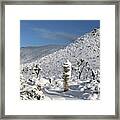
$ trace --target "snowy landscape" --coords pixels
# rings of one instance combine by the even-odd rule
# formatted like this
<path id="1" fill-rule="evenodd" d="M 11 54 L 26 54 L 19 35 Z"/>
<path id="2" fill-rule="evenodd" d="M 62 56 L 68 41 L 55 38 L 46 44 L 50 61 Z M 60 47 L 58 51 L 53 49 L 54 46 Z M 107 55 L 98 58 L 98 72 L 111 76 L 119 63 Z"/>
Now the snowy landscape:
<path id="1" fill-rule="evenodd" d="M 33 47 L 24 47 L 20 49 L 20 99 L 23 100 L 99 100 L 100 98 L 100 28 L 93 28 L 92 31 L 81 36 L 77 37 L 69 44 L 64 46 L 60 45 L 53 45 Z"/>

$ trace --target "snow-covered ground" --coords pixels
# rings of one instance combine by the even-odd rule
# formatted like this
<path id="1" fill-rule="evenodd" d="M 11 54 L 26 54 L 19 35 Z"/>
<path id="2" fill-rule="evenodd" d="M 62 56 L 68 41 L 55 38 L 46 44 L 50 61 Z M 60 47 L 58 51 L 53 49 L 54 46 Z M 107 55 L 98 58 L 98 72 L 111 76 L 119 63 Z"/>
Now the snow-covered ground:
<path id="1" fill-rule="evenodd" d="M 38 57 L 34 60 L 31 62 L 23 64 L 21 64 L 20 79 L 20 98 L 23 100 L 29 100 L 27 99 L 34 100 L 77 100 L 75 99 L 91 100 L 95 99 L 96 100 L 100 99 L 100 86 L 99 88 L 100 80 L 100 31 L 99 29 L 95 29 L 89 33 L 87 33 L 83 36 L 79 37 L 72 43 L 65 47 L 47 55 L 42 57 Z M 69 72 L 70 76 L 68 82 L 68 90 L 64 91 L 63 64 L 64 64 L 66 60 L 70 62 L 71 68 Z"/>

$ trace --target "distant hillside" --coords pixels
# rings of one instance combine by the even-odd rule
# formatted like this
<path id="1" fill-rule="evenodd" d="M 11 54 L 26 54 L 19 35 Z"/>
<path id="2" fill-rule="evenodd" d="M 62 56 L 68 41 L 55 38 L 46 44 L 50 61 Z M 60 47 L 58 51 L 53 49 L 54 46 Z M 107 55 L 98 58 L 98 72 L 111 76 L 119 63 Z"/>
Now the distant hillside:
<path id="1" fill-rule="evenodd" d="M 60 45 L 48 45 L 44 46 L 38 46 L 34 47 L 36 46 L 22 47 L 20 49 L 20 62 L 21 64 L 33 62 L 35 60 L 39 58 L 39 59 L 49 54 L 53 53 L 58 50 L 64 48 L 64 46 Z"/>

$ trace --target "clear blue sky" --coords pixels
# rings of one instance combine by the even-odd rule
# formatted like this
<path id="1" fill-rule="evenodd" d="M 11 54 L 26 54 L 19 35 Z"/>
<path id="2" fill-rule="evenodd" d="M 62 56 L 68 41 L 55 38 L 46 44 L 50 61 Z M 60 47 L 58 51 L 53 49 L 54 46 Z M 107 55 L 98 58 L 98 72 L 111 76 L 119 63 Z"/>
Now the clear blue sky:
<path id="1" fill-rule="evenodd" d="M 94 28 L 100 28 L 100 21 L 98 20 L 21 20 L 20 23 L 20 45 L 21 47 L 32 46 L 36 46 L 51 45 L 49 44 L 56 45 L 66 45 L 70 43 L 75 40 L 75 38 L 82 35 L 87 32 L 89 32 Z"/>

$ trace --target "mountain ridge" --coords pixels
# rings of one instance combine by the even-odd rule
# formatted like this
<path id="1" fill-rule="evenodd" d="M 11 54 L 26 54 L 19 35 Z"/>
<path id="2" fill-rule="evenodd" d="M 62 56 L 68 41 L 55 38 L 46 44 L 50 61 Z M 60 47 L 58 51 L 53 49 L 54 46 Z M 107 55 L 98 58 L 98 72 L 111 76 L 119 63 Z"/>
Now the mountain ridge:
<path id="1" fill-rule="evenodd" d="M 56 51 L 65 47 L 66 46 L 60 45 L 45 45 L 43 46 L 33 46 L 21 47 L 20 50 L 20 60 L 21 64 L 29 62 L 30 63 L 32 61 L 36 60 L 38 58 L 44 57 L 45 56 Z"/>

